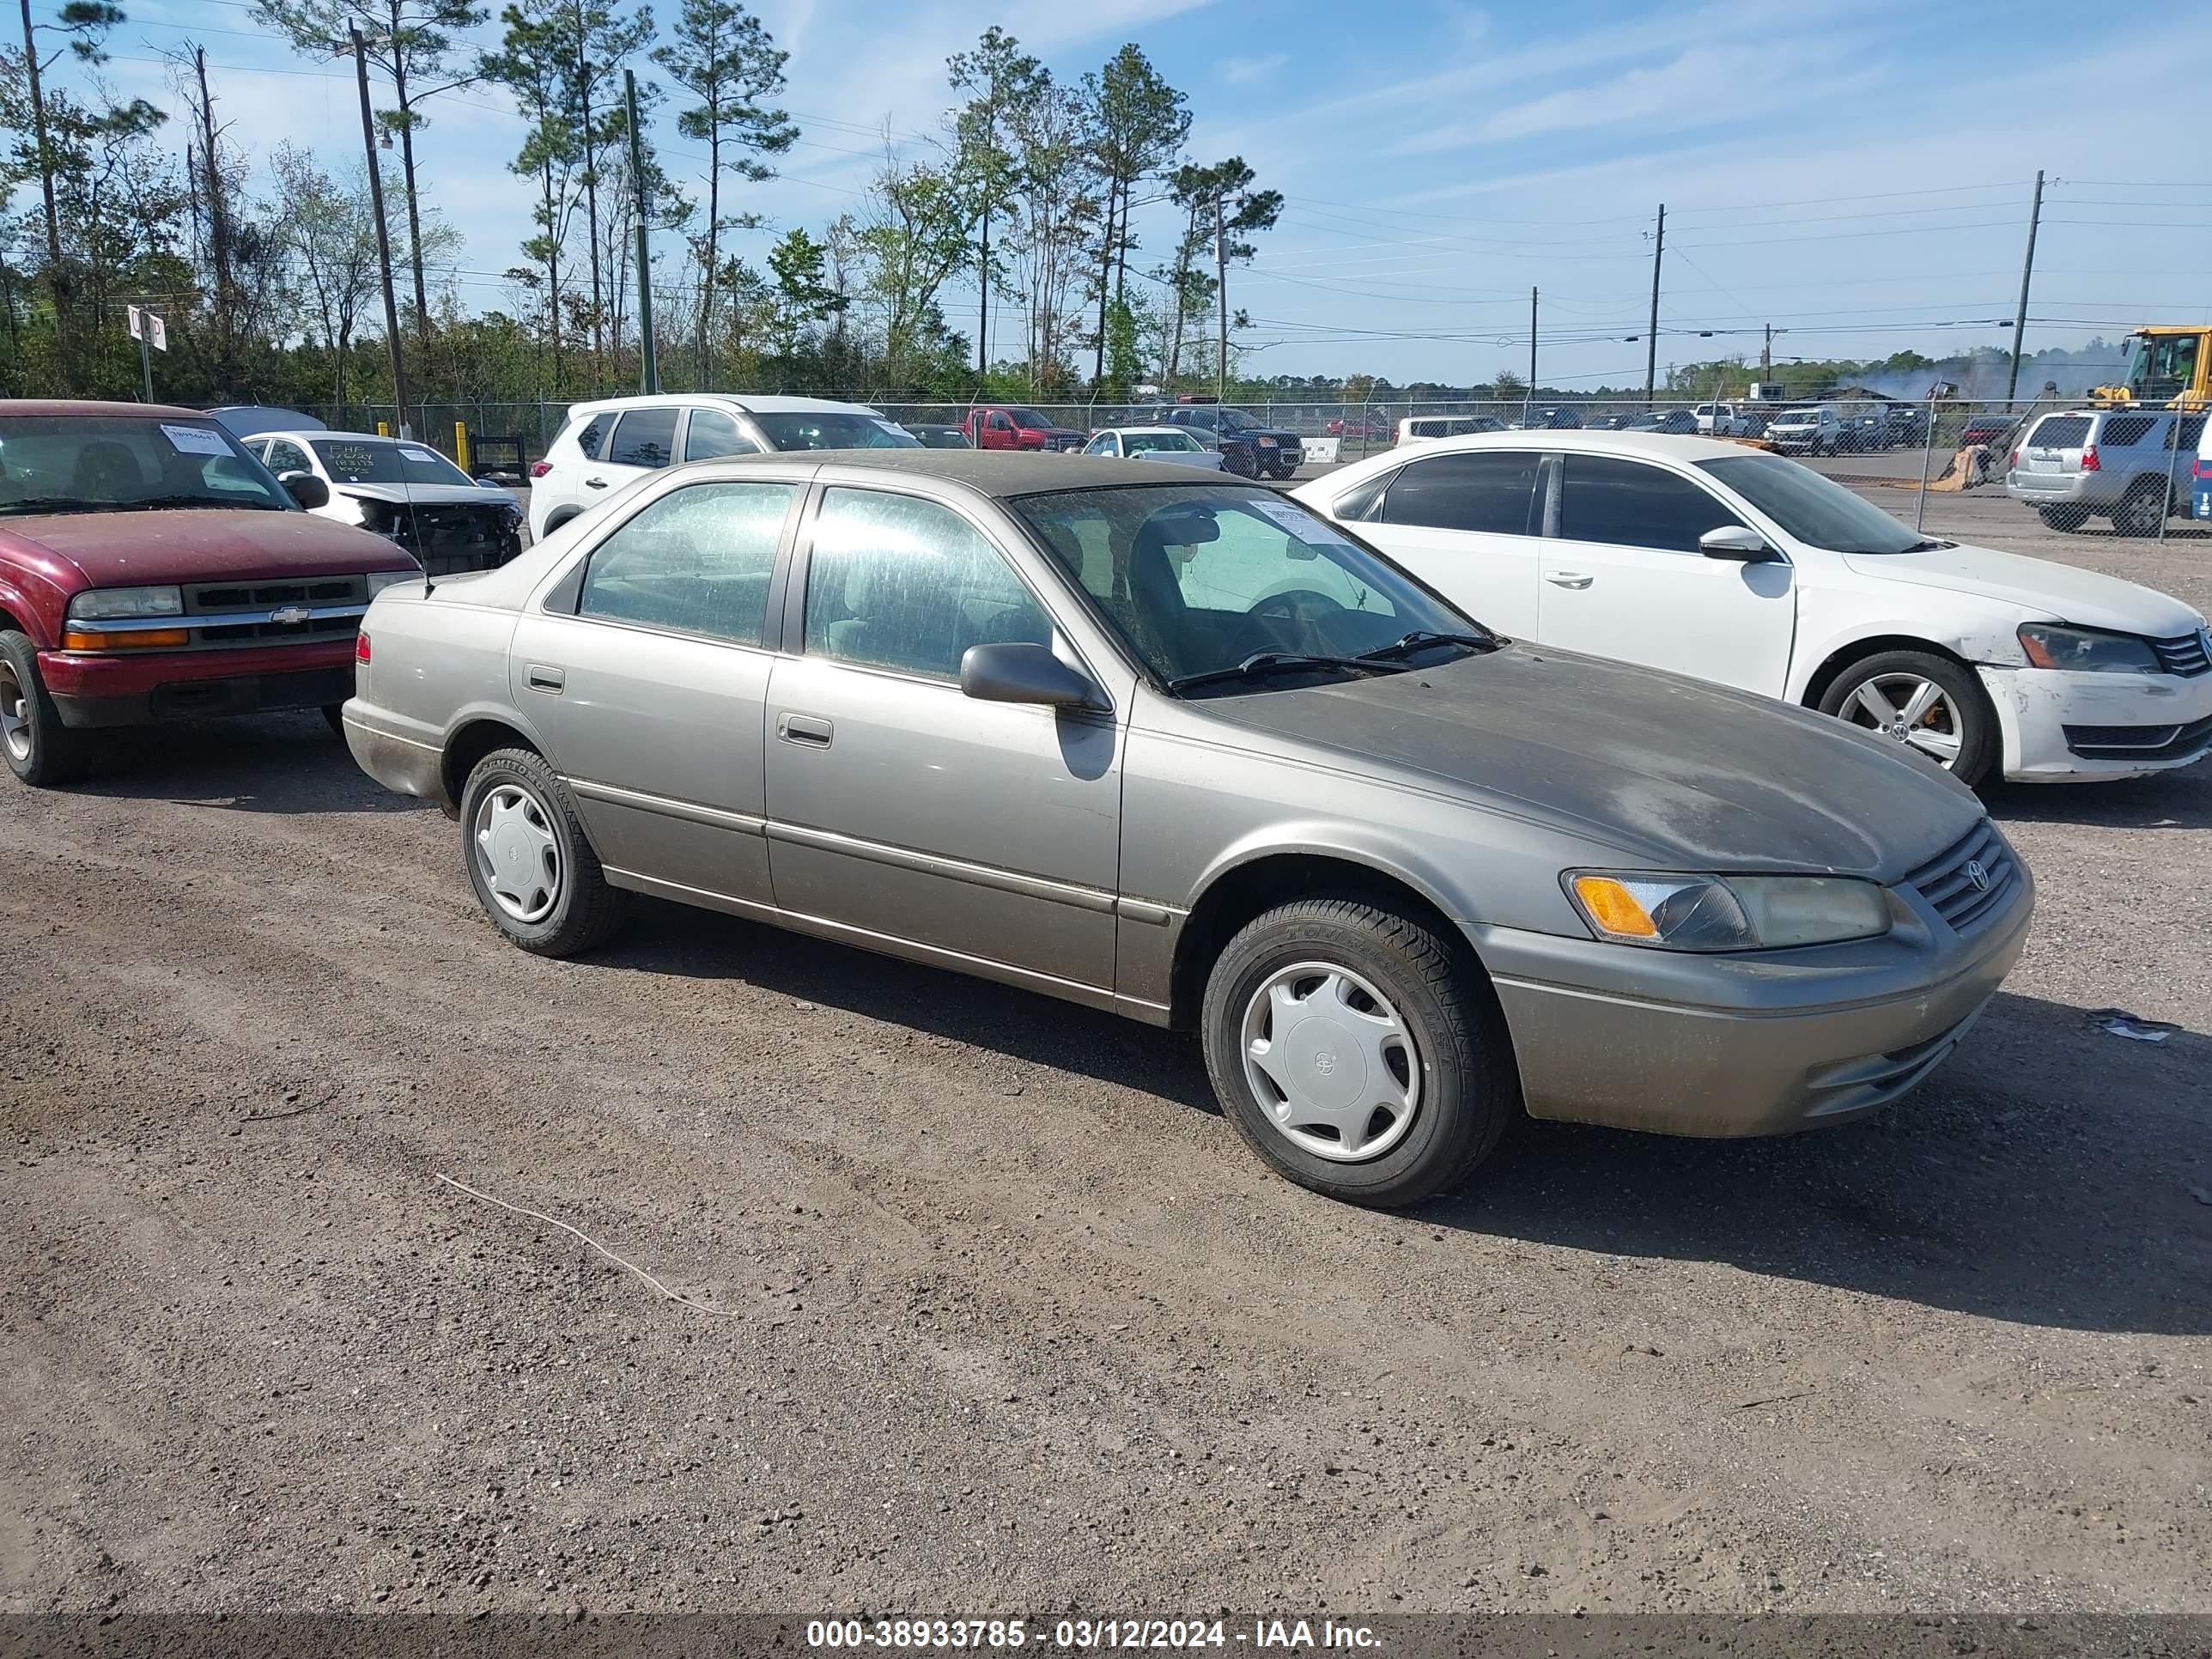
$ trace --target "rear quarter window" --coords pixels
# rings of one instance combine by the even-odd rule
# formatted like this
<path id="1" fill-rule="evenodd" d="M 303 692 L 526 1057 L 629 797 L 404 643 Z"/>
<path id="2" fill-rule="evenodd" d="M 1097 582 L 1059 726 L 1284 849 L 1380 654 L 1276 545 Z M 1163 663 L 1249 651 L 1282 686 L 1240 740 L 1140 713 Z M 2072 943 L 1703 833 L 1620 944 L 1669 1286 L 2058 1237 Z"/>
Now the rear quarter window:
<path id="1" fill-rule="evenodd" d="M 575 441 L 580 451 L 586 459 L 595 460 L 602 459 L 602 448 L 615 421 L 612 414 L 600 414 L 590 417 L 575 429 Z"/>

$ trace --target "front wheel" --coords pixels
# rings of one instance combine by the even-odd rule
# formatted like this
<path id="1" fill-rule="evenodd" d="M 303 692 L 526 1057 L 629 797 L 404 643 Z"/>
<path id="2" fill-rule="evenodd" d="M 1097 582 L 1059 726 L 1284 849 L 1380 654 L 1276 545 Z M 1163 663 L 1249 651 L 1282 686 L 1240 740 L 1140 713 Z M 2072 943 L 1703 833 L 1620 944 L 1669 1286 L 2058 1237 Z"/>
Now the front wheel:
<path id="1" fill-rule="evenodd" d="M 1883 735 L 1922 754 L 1972 787 L 1978 787 L 1996 768 L 2000 748 L 1996 714 L 1972 672 L 1951 659 L 1926 652 L 1895 651 L 1874 655 L 1848 667 L 1820 699 L 1821 711 Z"/>
<path id="2" fill-rule="evenodd" d="M 505 748 L 488 755 L 471 770 L 463 793 L 460 817 L 464 858 L 472 888 L 489 920 L 512 943 L 535 954 L 562 957 L 587 951 L 605 939 L 622 919 L 623 895 L 608 884 L 566 788 L 542 757 L 526 750 Z"/>
<path id="3" fill-rule="evenodd" d="M 1209 1077 L 1227 1116 L 1266 1164 L 1292 1181 L 1332 1198 L 1382 1208 L 1412 1206 L 1458 1184 L 1487 1157 L 1522 1104 L 1516 1072 L 1496 1000 L 1464 947 L 1404 913 L 1352 895 L 1301 899 L 1260 915 L 1231 939 L 1212 969 L 1203 1004 L 1202 1032 Z"/>
<path id="4" fill-rule="evenodd" d="M 0 757 L 17 779 L 32 787 L 51 787 L 67 781 L 82 769 L 86 743 L 82 734 L 65 726 L 39 672 L 35 643 L 25 634 L 11 630 L 0 633 Z"/>

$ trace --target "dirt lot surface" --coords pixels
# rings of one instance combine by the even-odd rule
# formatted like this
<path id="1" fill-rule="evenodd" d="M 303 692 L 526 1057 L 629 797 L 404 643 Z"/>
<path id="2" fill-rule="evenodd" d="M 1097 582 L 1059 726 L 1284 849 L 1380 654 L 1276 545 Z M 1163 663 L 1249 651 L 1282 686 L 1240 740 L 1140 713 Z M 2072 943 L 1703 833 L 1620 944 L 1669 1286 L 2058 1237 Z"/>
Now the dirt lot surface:
<path id="1" fill-rule="evenodd" d="M 1528 1125 L 1468 1191 L 1409 1217 L 1338 1208 L 1264 1175 L 1212 1107 L 1194 1044 L 1106 1017 L 716 917 L 651 904 L 594 960 L 547 963 L 505 946 L 477 914 L 446 818 L 377 790 L 312 716 L 134 736 L 100 779 L 63 795 L 0 787 L 0 1609 L 2212 1609 L 2212 771 L 2109 788 L 2001 791 L 1992 804 L 2043 883 L 2027 958 L 1960 1055 L 1919 1095 L 1873 1122 L 1782 1142 L 1692 1143 Z M 2212 604 L 2208 551 L 2068 538 L 2058 552 Z M 677 1306 L 564 1231 L 441 1185 L 440 1174 L 573 1224 L 714 1312 Z M 2085 1016 L 2113 1005 L 2186 1028 L 2160 1045 L 2113 1037 Z"/>

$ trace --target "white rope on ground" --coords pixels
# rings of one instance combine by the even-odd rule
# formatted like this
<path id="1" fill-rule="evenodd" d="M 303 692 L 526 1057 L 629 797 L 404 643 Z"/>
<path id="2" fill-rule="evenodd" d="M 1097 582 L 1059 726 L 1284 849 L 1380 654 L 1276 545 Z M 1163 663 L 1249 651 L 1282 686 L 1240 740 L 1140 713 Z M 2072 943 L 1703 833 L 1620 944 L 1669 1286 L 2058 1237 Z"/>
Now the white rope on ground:
<path id="1" fill-rule="evenodd" d="M 471 1197 L 507 1211 L 541 1221 L 571 1234 L 603 1256 L 640 1278 L 669 1300 L 705 1314 L 720 1316 L 743 1316 L 744 1310 L 717 1308 L 677 1292 L 651 1273 L 611 1250 L 575 1227 L 544 1213 L 509 1202 L 481 1191 L 441 1172 L 434 1172 L 435 1179 Z"/>

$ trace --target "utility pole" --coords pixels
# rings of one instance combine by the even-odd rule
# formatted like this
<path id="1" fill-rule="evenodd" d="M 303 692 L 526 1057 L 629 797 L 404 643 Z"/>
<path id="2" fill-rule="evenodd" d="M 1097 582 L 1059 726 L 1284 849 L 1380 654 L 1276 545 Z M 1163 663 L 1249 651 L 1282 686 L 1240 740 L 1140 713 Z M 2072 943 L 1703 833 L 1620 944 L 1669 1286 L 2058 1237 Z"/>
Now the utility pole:
<path id="1" fill-rule="evenodd" d="M 1225 231 L 1223 198 L 1218 194 L 1214 203 L 1216 241 L 1218 323 L 1217 401 L 1225 402 L 1228 339 L 1228 316 L 1225 284 Z"/>
<path id="2" fill-rule="evenodd" d="M 1663 203 L 1659 204 L 1654 247 L 1650 319 L 1647 335 L 1647 370 L 1645 396 L 1647 407 L 1653 402 L 1656 388 L 1656 357 L 1658 333 L 1662 263 L 1663 256 L 1665 209 Z"/>
<path id="3" fill-rule="evenodd" d="M 627 117 L 629 165 L 634 190 L 635 223 L 635 256 L 638 285 L 638 312 L 641 338 L 641 390 L 647 395 L 659 392 L 653 322 L 647 220 L 649 199 L 642 163 L 642 151 L 634 71 L 624 70 L 624 91 Z"/>
<path id="4" fill-rule="evenodd" d="M 2008 404 L 2015 397 L 2023 342 L 2045 176 L 2043 169 L 2037 170 L 2021 288 L 2018 310 L 2014 319 L 2010 370 L 2008 374 L 2007 399 Z"/>
<path id="5" fill-rule="evenodd" d="M 1773 333 L 1772 325 L 1769 323 L 1765 325 L 1761 359 L 1761 380 L 1765 381 L 1771 378 L 1771 343 Z"/>
<path id="6" fill-rule="evenodd" d="M 1522 428 L 1526 429 L 1531 413 L 1532 400 L 1537 377 L 1537 342 L 1538 289 L 1532 285 L 1529 335 L 1529 362 L 1528 380 L 1524 390 L 1524 405 Z"/>
<path id="7" fill-rule="evenodd" d="M 232 267 L 230 211 L 220 165 L 212 99 L 208 85 L 204 48 L 193 47 L 192 58 L 200 95 L 201 156 L 206 189 L 210 256 L 214 268 L 216 316 L 220 371 L 226 392 L 235 371 L 238 295 Z"/>
<path id="8" fill-rule="evenodd" d="M 40 80 L 40 64 L 30 0 L 22 0 L 21 10 L 24 40 L 24 61 L 34 129 L 34 140 L 43 194 L 43 210 L 49 263 L 47 278 L 55 308 L 57 344 L 63 370 L 65 392 L 76 391 L 72 375 L 71 335 L 67 278 L 64 275 L 52 167 Z"/>
<path id="9" fill-rule="evenodd" d="M 390 248 L 374 126 L 364 39 L 358 26 L 349 26 L 350 44 L 356 67 L 361 117 L 380 264 L 383 307 L 394 394 L 394 428 L 401 436 L 411 436 L 407 418 L 407 397 L 403 363 L 403 349 L 394 295 Z"/>

